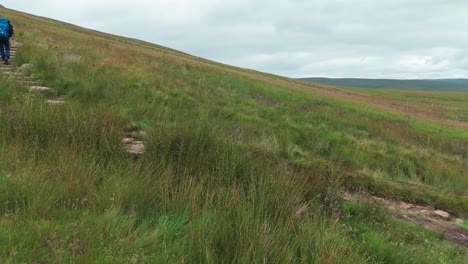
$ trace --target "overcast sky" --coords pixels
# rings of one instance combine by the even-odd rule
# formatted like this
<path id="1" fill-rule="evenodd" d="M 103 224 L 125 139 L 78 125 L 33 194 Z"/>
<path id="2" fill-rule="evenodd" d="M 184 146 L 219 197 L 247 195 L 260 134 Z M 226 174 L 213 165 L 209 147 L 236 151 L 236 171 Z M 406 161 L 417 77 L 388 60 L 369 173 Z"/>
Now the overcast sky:
<path id="1" fill-rule="evenodd" d="M 140 39 L 166 46 L 215 61 L 291 77 L 323 76 L 329 77 L 396 78 L 468 78 L 468 0 L 228 0 L 84 0 L 74 1 L 52 0 L 0 0 L 5 7 L 32 14 L 47 17 L 106 32 Z"/>

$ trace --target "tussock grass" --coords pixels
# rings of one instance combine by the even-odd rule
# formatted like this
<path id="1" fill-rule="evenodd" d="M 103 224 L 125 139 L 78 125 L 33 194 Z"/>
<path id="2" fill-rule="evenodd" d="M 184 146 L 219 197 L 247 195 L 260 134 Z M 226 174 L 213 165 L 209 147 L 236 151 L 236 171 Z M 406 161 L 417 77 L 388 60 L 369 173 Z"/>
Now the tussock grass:
<path id="1" fill-rule="evenodd" d="M 426 188 L 423 186 L 417 187 L 405 185 L 373 177 L 363 174 L 359 174 L 355 175 L 347 175 L 344 185 L 352 192 L 361 191 L 365 191 L 381 197 L 393 199 L 399 199 L 410 203 L 424 205 L 429 205 L 437 209 L 445 210 L 460 217 L 465 218 L 467 217 L 468 207 L 468 196 L 459 193 L 447 192 L 441 192 L 433 188 Z"/>

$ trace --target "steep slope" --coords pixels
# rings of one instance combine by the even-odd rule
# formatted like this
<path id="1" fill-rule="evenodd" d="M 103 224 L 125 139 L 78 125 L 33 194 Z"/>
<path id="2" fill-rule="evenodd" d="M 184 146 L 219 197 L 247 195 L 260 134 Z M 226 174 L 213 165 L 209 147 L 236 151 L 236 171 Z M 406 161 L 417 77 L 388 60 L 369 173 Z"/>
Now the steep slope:
<path id="1" fill-rule="evenodd" d="M 381 196 L 417 203 L 448 211 L 454 216 L 465 219 L 467 212 L 467 165 L 468 134 L 464 120 L 439 113 L 442 106 L 404 101 L 400 97 L 384 98 L 358 91 L 307 83 L 212 62 L 157 45 L 85 29 L 61 22 L 3 9 L 1 13 L 11 19 L 17 31 L 15 39 L 22 44 L 16 55 L 15 66 L 30 63 L 25 73 L 52 90 L 45 94 L 30 92 L 27 86 L 1 75 L 0 81 L 0 215 L 0 258 L 6 262 L 149 263 L 186 262 L 240 263 L 261 262 L 304 262 L 327 263 L 397 262 L 408 261 L 426 263 L 433 261 L 463 263 L 467 256 L 467 249 L 448 246 L 440 234 L 392 218 L 380 207 L 365 201 L 342 202 L 343 188 L 358 192 L 365 190 Z M 139 135 L 145 142 L 145 154 L 135 161 L 126 152 L 121 139 L 133 131 L 146 131 Z M 67 100 L 64 105 L 47 105 L 44 100 L 52 97 Z"/>

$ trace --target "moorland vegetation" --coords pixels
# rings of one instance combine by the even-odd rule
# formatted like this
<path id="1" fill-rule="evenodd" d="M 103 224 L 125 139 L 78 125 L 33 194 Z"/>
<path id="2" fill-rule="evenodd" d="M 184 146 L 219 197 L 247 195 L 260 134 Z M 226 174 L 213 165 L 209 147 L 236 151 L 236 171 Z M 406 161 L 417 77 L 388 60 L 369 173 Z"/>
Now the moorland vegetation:
<path id="1" fill-rule="evenodd" d="M 15 67 L 30 63 L 24 73 L 53 89 L 46 93 L 31 92 L 26 85 L 0 74 L 0 255 L 3 263 L 240 263 L 466 263 L 468 252 L 466 248 L 450 245 L 440 233 L 393 218 L 383 207 L 363 199 L 356 202 L 343 201 L 343 192 L 370 192 L 375 195 L 442 209 L 461 219 L 467 219 L 468 208 L 468 133 L 466 126 L 467 105 L 459 102 L 460 98 L 466 102 L 468 94 L 435 93 L 431 95 L 441 104 L 429 104 L 424 95 L 404 99 L 396 95 L 386 99 L 402 106 L 415 102 L 433 112 L 447 108 L 455 113 L 436 117 L 416 115 L 392 104 L 350 98 L 349 94 L 365 92 L 318 85 L 216 63 L 153 44 L 94 31 L 68 24 L 3 8 L 1 15 L 11 18 L 16 30 L 15 41 L 20 42 L 14 63 Z M 121 141 L 126 132 L 144 130 L 145 153 L 137 159 L 130 158 Z M 48 105 L 46 98 L 58 98 L 67 102 L 61 105 Z"/>

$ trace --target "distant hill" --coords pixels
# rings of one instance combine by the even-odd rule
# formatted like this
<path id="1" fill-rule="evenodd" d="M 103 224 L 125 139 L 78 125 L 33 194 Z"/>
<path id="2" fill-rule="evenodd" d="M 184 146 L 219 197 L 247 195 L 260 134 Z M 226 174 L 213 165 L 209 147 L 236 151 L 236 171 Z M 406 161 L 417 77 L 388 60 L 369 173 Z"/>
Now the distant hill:
<path id="1" fill-rule="evenodd" d="M 407 80 L 385 79 L 371 79 L 349 78 L 328 78 L 313 77 L 309 78 L 299 78 L 302 80 L 314 82 L 331 85 L 340 86 L 362 88 L 388 89 L 407 90 L 415 90 L 438 91 L 457 91 L 468 92 L 468 79 L 419 79 Z"/>

